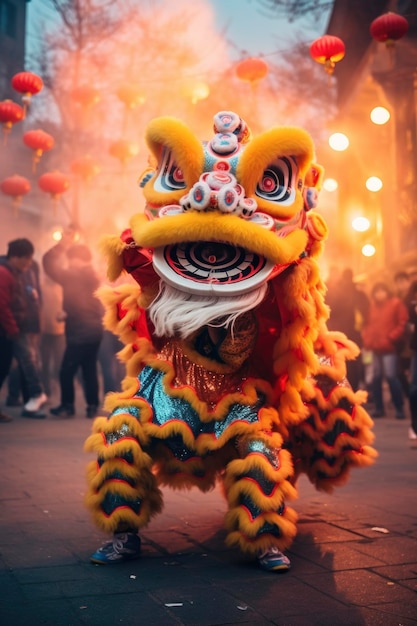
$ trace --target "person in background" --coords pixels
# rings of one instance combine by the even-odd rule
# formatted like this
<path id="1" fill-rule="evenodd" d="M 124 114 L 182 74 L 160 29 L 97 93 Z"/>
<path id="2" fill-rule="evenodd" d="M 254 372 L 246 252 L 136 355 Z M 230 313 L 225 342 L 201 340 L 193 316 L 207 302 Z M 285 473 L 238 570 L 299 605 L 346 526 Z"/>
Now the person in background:
<path id="1" fill-rule="evenodd" d="M 398 355 L 397 348 L 398 342 L 402 340 L 408 320 L 408 311 L 401 299 L 393 295 L 387 285 L 382 282 L 377 282 L 373 287 L 371 293 L 371 299 L 368 318 L 362 330 L 363 347 L 372 351 L 372 398 L 375 405 L 374 417 L 381 417 L 385 415 L 382 385 L 384 376 L 388 384 L 397 419 L 404 419 L 404 397 L 400 381 L 398 377 Z"/>
<path id="2" fill-rule="evenodd" d="M 410 376 L 411 354 L 410 346 L 411 332 L 409 324 L 407 324 L 403 338 L 403 341 L 399 343 L 397 347 L 398 353 L 398 376 L 400 380 L 405 397 L 409 397 L 410 387 Z M 400 271 L 394 274 L 394 282 L 396 294 L 403 302 L 408 309 L 407 300 L 411 284 L 411 280 L 407 271 Z"/>
<path id="3" fill-rule="evenodd" d="M 75 395 L 74 378 L 79 368 L 81 368 L 84 395 L 87 403 L 86 417 L 95 417 L 99 403 L 99 388 L 97 367 L 98 353 L 103 334 L 102 318 L 103 308 L 95 293 L 100 281 L 92 265 L 92 254 L 86 245 L 74 242 L 74 231 L 64 232 L 60 242 L 44 254 L 42 261 L 45 273 L 53 280 L 62 286 L 63 294 L 63 305 L 65 316 L 65 330 L 66 346 L 59 374 L 60 379 L 61 401 L 60 405 L 50 409 L 51 414 L 61 417 L 72 417 L 75 413 Z"/>
<path id="4" fill-rule="evenodd" d="M 22 294 L 26 301 L 26 314 L 23 331 L 18 342 L 24 345 L 20 348 L 23 352 L 20 359 L 15 358 L 12 364 L 8 379 L 8 393 L 6 401 L 6 406 L 22 406 L 21 395 L 23 398 L 23 404 L 28 402 L 30 395 L 25 375 L 26 347 L 29 346 L 35 366 L 37 375 L 40 379 L 45 392 L 41 374 L 40 349 L 40 338 L 41 326 L 40 321 L 42 306 L 42 293 L 40 283 L 40 273 L 38 263 L 34 259 L 28 269 L 21 273 L 19 277 L 22 289 Z"/>
<path id="5" fill-rule="evenodd" d="M 362 341 L 361 330 L 367 318 L 369 309 L 369 300 L 366 294 L 358 288 L 353 279 L 353 271 L 349 268 L 345 268 L 338 277 L 336 281 L 332 280 L 327 284 L 328 290 L 326 301 L 330 308 L 330 315 L 327 325 L 330 330 L 343 332 L 346 336 L 357 344 L 359 348 L 362 348 Z M 360 356 L 354 360 L 347 361 L 347 377 L 354 391 L 357 391 L 364 382 L 364 370 L 362 358 Z"/>
<path id="6" fill-rule="evenodd" d="M 410 368 L 409 403 L 411 418 L 411 424 L 409 430 L 409 438 L 412 442 L 413 446 L 417 446 L 417 279 L 411 283 L 406 301 L 408 306 L 409 318 L 411 331 L 410 336 L 410 347 L 411 351 Z"/>
<path id="7" fill-rule="evenodd" d="M 42 295 L 43 305 L 41 315 L 41 326 L 42 330 L 40 347 L 42 368 L 42 378 L 46 393 L 50 396 L 53 390 L 53 385 L 59 385 L 58 374 L 60 369 L 65 349 L 65 325 L 64 321 L 59 319 L 62 314 L 63 309 L 62 302 L 62 287 L 48 276 L 44 275 L 42 281 Z"/>
<path id="8" fill-rule="evenodd" d="M 124 347 L 115 334 L 108 330 L 104 330 L 103 337 L 100 347 L 98 356 L 103 382 L 103 390 L 105 394 L 116 391 L 120 388 L 124 375 L 124 365 L 117 359 L 117 354 Z"/>
<path id="9" fill-rule="evenodd" d="M 18 362 L 25 379 L 29 398 L 24 407 L 24 412 L 27 416 L 44 417 L 40 412 L 42 405 L 47 401 L 47 397 L 43 390 L 40 380 L 39 372 L 36 366 L 37 358 L 27 330 L 27 326 L 30 315 L 24 284 L 22 278 L 23 273 L 32 265 L 33 261 L 34 248 L 32 242 L 25 238 L 21 238 L 9 242 L 7 255 L 1 259 L 0 266 L 0 388 L 8 375 L 14 356 Z M 0 413 L 0 421 L 10 421 L 8 414 Z"/>

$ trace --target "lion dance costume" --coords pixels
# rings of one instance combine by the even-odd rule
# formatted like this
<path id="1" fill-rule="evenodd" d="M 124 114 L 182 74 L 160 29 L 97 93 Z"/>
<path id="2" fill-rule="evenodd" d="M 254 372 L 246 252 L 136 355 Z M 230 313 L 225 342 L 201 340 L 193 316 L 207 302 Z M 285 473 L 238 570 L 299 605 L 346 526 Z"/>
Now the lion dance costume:
<path id="1" fill-rule="evenodd" d="M 147 127 L 146 138 L 154 167 L 146 170 L 140 180 L 146 202 L 144 212 L 134 215 L 123 234 L 103 241 L 111 281 L 126 271 L 138 282 L 102 290 L 101 296 L 107 308 L 104 323 L 126 344 L 119 357 L 125 361 L 127 374 L 120 393 L 109 393 L 104 404 L 110 416 L 96 418 L 85 448 L 99 456 L 89 464 L 86 502 L 98 527 L 120 537 L 93 555 L 93 562 L 115 562 L 138 555 L 138 544 L 130 551 L 128 542 L 163 508 L 162 486 L 208 490 L 221 480 L 228 505 L 225 521 L 227 546 L 236 546 L 270 570 L 288 568 L 289 562 L 280 552 L 289 547 L 296 533 L 296 512 L 286 504 L 297 496 L 297 477 L 303 472 L 318 489 L 328 491 L 345 482 L 352 466 L 368 466 L 377 454 L 372 446 L 372 422 L 362 406 L 367 394 L 353 391 L 346 379 L 346 360 L 357 357 L 358 348 L 342 334 L 326 330 L 328 311 L 317 261 L 328 227 L 314 210 L 324 170 L 314 162 L 314 146 L 309 134 L 297 127 L 275 127 L 253 138 L 245 122 L 234 112 L 223 111 L 214 116 L 214 138 L 202 144 L 185 123 L 170 117 L 155 118 Z"/>

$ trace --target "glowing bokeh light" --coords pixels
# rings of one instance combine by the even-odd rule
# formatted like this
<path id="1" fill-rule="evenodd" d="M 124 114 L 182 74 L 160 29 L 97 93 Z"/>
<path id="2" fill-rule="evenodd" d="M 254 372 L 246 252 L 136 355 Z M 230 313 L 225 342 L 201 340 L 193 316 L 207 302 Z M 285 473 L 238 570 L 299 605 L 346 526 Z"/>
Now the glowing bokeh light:
<path id="1" fill-rule="evenodd" d="M 337 180 L 330 178 L 326 178 L 323 183 L 323 187 L 326 191 L 331 192 L 335 191 L 338 187 L 338 183 Z"/>
<path id="2" fill-rule="evenodd" d="M 206 99 L 210 94 L 210 89 L 207 83 L 200 81 L 188 81 L 183 84 L 181 88 L 181 92 L 186 98 L 191 100 L 192 104 L 196 104 L 200 101 Z"/>
<path id="3" fill-rule="evenodd" d="M 362 248 L 362 254 L 367 257 L 371 257 L 375 255 L 376 251 L 375 246 L 374 246 L 371 244 L 365 244 Z"/>
<path id="4" fill-rule="evenodd" d="M 341 133 L 333 133 L 329 138 L 328 142 L 331 148 L 336 151 L 342 151 L 346 150 L 349 146 L 349 139 L 345 134 Z"/>
<path id="5" fill-rule="evenodd" d="M 206 99 L 209 96 L 210 92 L 209 86 L 204 81 L 198 81 L 193 87 L 191 93 L 191 98 L 192 104 L 196 104 L 198 101 Z"/>
<path id="6" fill-rule="evenodd" d="M 358 232 L 366 232 L 370 227 L 370 222 L 368 218 L 361 216 L 354 219 L 353 218 L 352 225 L 353 229 Z"/>
<path id="7" fill-rule="evenodd" d="M 387 108 L 380 106 L 378 106 L 373 109 L 372 110 L 370 114 L 370 118 L 373 123 L 378 125 L 382 125 L 388 122 L 390 118 L 390 113 Z"/>
<path id="8" fill-rule="evenodd" d="M 370 191 L 375 192 L 379 191 L 382 187 L 383 185 L 382 181 L 379 177 L 373 176 L 372 176 L 367 179 L 366 183 L 366 188 Z"/>
<path id="9" fill-rule="evenodd" d="M 62 238 L 62 231 L 57 229 L 52 234 L 52 239 L 57 242 L 59 242 Z"/>

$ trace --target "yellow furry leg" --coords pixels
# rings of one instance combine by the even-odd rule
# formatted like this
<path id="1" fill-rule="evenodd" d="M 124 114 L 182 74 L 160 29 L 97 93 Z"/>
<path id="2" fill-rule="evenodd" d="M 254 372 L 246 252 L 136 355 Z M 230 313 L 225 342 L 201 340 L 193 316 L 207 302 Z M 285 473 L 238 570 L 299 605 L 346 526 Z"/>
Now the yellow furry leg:
<path id="1" fill-rule="evenodd" d="M 138 529 L 146 525 L 151 517 L 162 510 L 162 495 L 157 485 L 156 479 L 152 472 L 152 459 L 142 448 L 140 441 L 141 429 L 136 419 L 127 412 L 120 412 L 109 419 L 99 418 L 94 422 L 94 432 L 87 440 L 85 445 L 86 451 L 96 451 L 99 460 L 90 462 L 87 469 L 88 490 L 85 500 L 86 505 L 90 510 L 95 524 L 107 533 L 129 529 Z"/>
<path id="2" fill-rule="evenodd" d="M 239 440 L 240 459 L 234 460 L 228 464 L 224 480 L 224 486 L 230 508 L 225 518 L 225 526 L 229 533 L 225 542 L 230 546 L 237 546 L 244 552 L 254 556 L 267 549 L 274 546 L 282 550 L 289 547 L 296 533 L 296 523 L 297 517 L 296 512 L 285 505 L 285 500 L 297 498 L 296 490 L 289 480 L 293 474 L 290 454 L 281 448 L 282 440 L 279 434 L 269 435 L 261 435 L 256 438 Z"/>

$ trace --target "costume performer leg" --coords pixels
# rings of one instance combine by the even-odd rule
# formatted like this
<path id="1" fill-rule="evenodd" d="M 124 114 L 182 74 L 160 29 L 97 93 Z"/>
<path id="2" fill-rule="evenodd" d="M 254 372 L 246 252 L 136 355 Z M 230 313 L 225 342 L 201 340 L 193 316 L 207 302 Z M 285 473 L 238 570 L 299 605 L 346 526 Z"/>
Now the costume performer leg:
<path id="1" fill-rule="evenodd" d="M 122 532 L 128 530 L 137 530 L 147 524 L 151 517 L 162 510 L 162 495 L 152 471 L 152 459 L 144 450 L 148 441 L 138 420 L 139 407 L 117 408 L 109 418 L 98 418 L 94 423 L 94 433 L 86 440 L 85 449 L 98 453 L 98 460 L 90 463 L 87 470 L 89 488 L 86 498 L 86 504 L 92 513 L 96 525 L 103 530 L 109 532 Z"/>
<path id="2" fill-rule="evenodd" d="M 296 522 L 297 516 L 294 510 L 285 505 L 285 499 L 294 499 L 298 494 L 290 481 L 293 471 L 292 464 L 289 453 L 282 449 L 282 440 L 279 434 L 258 433 L 255 437 L 241 437 L 238 441 L 238 448 L 240 459 L 233 460 L 227 465 L 224 482 L 229 508 L 225 521 L 226 527 L 229 532 L 226 541 L 229 546 L 237 545 L 244 553 L 256 556 L 271 548 L 285 549 L 290 545 L 296 533 Z"/>

